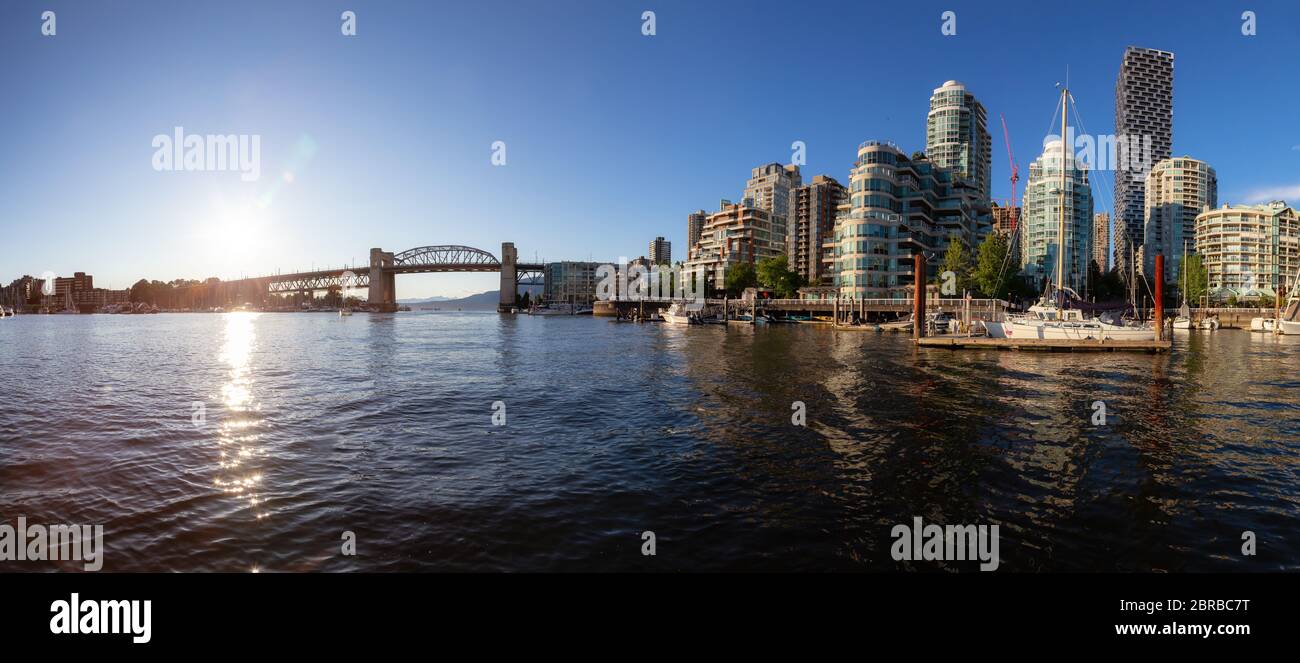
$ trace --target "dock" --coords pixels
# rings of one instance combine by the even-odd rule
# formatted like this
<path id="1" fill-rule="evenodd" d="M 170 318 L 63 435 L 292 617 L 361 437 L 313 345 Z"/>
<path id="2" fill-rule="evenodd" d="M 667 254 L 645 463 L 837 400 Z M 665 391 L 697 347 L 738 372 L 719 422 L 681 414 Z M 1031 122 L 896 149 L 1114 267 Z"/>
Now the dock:
<path id="1" fill-rule="evenodd" d="M 939 347 L 959 349 L 995 349 L 1058 352 L 1107 352 L 1124 351 L 1158 353 L 1168 352 L 1172 345 L 1172 340 L 1121 340 L 1027 339 L 994 338 L 975 336 L 936 335 L 923 337 L 914 340 L 920 347 Z"/>

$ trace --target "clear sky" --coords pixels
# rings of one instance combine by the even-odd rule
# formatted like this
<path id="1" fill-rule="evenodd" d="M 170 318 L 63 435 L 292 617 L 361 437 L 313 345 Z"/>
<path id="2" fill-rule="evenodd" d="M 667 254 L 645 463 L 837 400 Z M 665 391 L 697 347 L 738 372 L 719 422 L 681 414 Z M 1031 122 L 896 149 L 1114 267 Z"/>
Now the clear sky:
<path id="1" fill-rule="evenodd" d="M 371 246 L 397 251 L 428 244 L 466 244 L 499 253 L 501 241 L 514 241 L 523 259 L 609 260 L 642 255 L 656 234 L 672 240 L 674 259 L 684 258 L 686 214 L 739 196 L 752 166 L 790 159 L 793 140 L 807 144 L 805 179 L 824 172 L 844 182 L 859 142 L 891 140 L 908 152 L 923 148 L 928 96 L 947 79 L 962 80 L 990 111 L 995 199 L 1008 197 L 1007 162 L 998 115 L 1005 117 L 1023 177 L 1040 148 L 1066 67 L 1088 132 L 1113 133 L 1114 81 L 1125 45 L 1175 52 L 1174 151 L 1208 161 L 1218 171 L 1221 202 L 1246 203 L 1279 196 L 1300 204 L 1300 3 L 1288 1 L 1210 2 L 906 2 L 626 1 L 404 2 L 392 0 L 224 2 L 7 0 L 0 4 L 0 128 L 4 146 L 0 176 L 0 279 L 86 270 L 100 286 L 126 287 L 137 279 L 226 278 L 365 261 Z M 261 178 L 245 183 L 237 172 L 166 172 L 153 169 L 154 137 L 180 127 L 188 134 L 259 134 Z M 408 275 L 397 279 L 399 298 L 495 290 L 495 275 Z M 357 36 L 342 36 L 340 13 L 356 12 Z M 1244 9 L 1257 15 L 1257 36 L 1241 36 Z M 941 35 L 941 13 L 957 13 L 957 35 Z M 44 10 L 56 12 L 56 36 L 41 36 Z M 506 166 L 492 166 L 492 142 L 506 144 Z M 656 12 L 656 35 L 641 34 L 645 9 Z M 1097 210 L 1110 209 L 1112 190 L 1097 191 Z"/>

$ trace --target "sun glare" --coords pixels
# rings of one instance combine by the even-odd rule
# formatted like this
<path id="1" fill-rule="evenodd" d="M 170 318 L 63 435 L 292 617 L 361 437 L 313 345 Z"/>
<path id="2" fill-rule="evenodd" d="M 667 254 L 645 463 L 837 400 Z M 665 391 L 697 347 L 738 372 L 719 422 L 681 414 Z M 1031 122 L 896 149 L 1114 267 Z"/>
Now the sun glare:
<path id="1" fill-rule="evenodd" d="M 270 214 L 266 207 L 258 203 L 247 203 L 235 206 L 224 204 L 219 205 L 212 216 L 212 220 L 202 232 L 202 239 L 209 249 L 226 259 L 237 259 L 249 257 L 261 251 L 264 247 L 269 226 Z"/>

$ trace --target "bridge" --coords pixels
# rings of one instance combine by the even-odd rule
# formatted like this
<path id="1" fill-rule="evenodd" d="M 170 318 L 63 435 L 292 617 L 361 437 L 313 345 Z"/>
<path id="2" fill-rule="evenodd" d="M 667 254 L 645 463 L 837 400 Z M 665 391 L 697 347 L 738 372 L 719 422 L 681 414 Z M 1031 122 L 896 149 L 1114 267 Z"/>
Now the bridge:
<path id="1" fill-rule="evenodd" d="M 468 246 L 452 245 L 423 246 L 398 253 L 386 252 L 380 248 L 371 248 L 368 267 L 348 267 L 250 278 L 222 283 L 236 292 L 256 292 L 277 294 L 298 293 L 337 289 L 368 288 L 368 303 L 380 310 L 389 311 L 396 310 L 395 276 L 399 274 L 444 272 L 500 272 L 500 294 L 498 310 L 506 311 L 515 306 L 518 284 L 544 282 L 544 264 L 518 263 L 517 250 L 512 242 L 503 242 L 500 258 L 486 251 Z"/>

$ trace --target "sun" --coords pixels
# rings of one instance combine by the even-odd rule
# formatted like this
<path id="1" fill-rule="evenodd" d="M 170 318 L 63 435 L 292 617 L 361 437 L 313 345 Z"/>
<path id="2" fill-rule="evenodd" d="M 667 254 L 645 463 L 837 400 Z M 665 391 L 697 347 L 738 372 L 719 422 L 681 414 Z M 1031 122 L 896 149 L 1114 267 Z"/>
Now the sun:
<path id="1" fill-rule="evenodd" d="M 217 206 L 211 220 L 200 235 L 209 250 L 216 252 L 221 258 L 237 260 L 255 255 L 264 250 L 270 219 L 269 211 L 263 206 L 255 202 L 237 205 L 222 204 Z"/>

